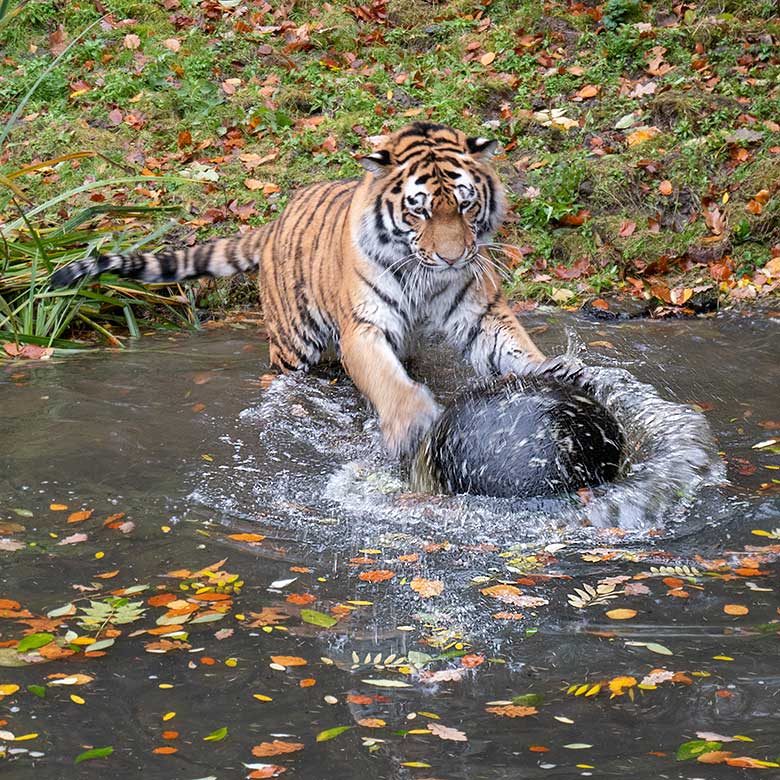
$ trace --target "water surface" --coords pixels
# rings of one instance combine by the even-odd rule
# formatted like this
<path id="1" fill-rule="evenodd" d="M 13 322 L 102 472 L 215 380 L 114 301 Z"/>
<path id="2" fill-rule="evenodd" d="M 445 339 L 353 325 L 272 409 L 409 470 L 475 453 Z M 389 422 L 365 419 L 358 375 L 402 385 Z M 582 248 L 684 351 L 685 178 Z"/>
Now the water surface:
<path id="1" fill-rule="evenodd" d="M 406 493 L 401 473 L 382 453 L 376 424 L 346 377 L 333 365 L 300 379 L 267 382 L 268 352 L 261 333 L 249 327 L 145 338 L 126 351 L 98 351 L 62 361 L 3 365 L 0 376 L 0 535 L 23 546 L 2 552 L 2 598 L 14 600 L 36 617 L 74 601 L 77 607 L 133 586 L 150 586 L 126 597 L 147 607 L 98 658 L 80 654 L 0 671 L 0 681 L 21 688 L 0 702 L 0 731 L 37 738 L 4 744 L 8 778 L 72 777 L 223 778 L 258 776 L 464 780 L 554 777 L 716 778 L 741 776 L 736 767 L 676 761 L 676 748 L 702 731 L 754 740 L 721 743 L 732 755 L 776 762 L 779 756 L 777 555 L 780 539 L 752 534 L 780 528 L 780 455 L 754 445 L 780 436 L 780 319 L 731 315 L 688 321 L 593 323 L 569 314 L 543 311 L 526 320 L 544 350 L 559 353 L 572 331 L 587 348 L 584 362 L 625 368 L 670 401 L 697 405 L 706 415 L 726 463 L 728 484 L 705 489 L 683 516 L 660 517 L 650 534 L 570 527 L 538 511 L 509 515 L 489 502 L 423 497 Z M 188 599 L 192 579 L 206 586 L 222 576 L 171 577 L 168 572 L 197 571 L 228 558 L 219 568 L 244 582 L 218 621 L 184 625 L 188 647 L 149 653 L 164 636 L 132 633 L 157 627 L 167 606 L 147 603 L 157 595 Z M 470 375 L 448 355 L 434 355 L 415 366 L 445 401 Z M 24 624 L 14 614 L 0 621 L 0 644 L 37 631 L 90 636 L 71 616 Z M 574 606 L 575 588 L 601 583 L 613 597 L 591 606 Z M 53 674 L 93 676 L 86 685 L 48 687 L 42 700 L 25 688 L 49 683 Z M 290 753 L 253 757 L 252 747 L 275 740 L 304 746 Z M 507 718 L 506 704 L 525 694 L 537 694 L 533 713 Z M 89 747 L 113 746 L 113 755 L 73 766 L 74 757 Z M 428 728 L 432 722 L 464 732 L 466 741 L 443 740 Z M 331 628 L 301 620 L 305 609 L 338 619 Z M 294 656 L 308 663 L 273 668 L 271 656 Z M 352 727 L 330 740 L 315 742 L 317 734 L 340 725 Z M 605 686 L 589 697 L 566 692 L 584 684 Z M 68 515 L 84 508 L 94 514 L 83 522 L 67 523 Z M 267 537 L 255 543 L 229 538 L 243 532 Z M 387 655 L 406 658 L 401 667 L 383 668 Z M 611 619 L 613 609 L 637 611 L 631 619 Z M 402 682 L 408 687 L 379 687 L 364 680 Z M 225 726 L 224 739 L 203 740 Z M 59 545 L 75 533 L 87 538 Z"/>

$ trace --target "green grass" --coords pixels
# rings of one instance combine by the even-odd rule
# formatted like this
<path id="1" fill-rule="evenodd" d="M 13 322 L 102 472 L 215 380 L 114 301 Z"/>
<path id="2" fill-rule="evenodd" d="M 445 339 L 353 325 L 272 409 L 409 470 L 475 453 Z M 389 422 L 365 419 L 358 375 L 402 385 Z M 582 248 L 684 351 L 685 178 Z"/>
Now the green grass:
<path id="1" fill-rule="evenodd" d="M 61 5 L 53 0 L 10 1 L 13 23 L 0 24 L 0 40 L 6 57 L 0 80 L 0 120 L 8 131 L 0 158 L 0 174 L 77 150 L 103 153 L 39 168 L 13 179 L 29 202 L 16 200 L 24 210 L 66 196 L 21 225 L 7 186 L 0 198 L 0 225 L 17 225 L 5 255 L 7 270 L 24 261 L 17 246 L 37 246 L 35 299 L 60 305 L 60 293 L 46 299 L 45 262 L 61 262 L 85 250 L 91 230 L 110 246 L 124 247 L 161 229 L 171 216 L 159 206 L 180 206 L 177 233 L 195 231 L 198 238 L 233 233 L 275 218 L 293 189 L 313 181 L 361 174 L 352 154 L 369 150 L 365 139 L 422 117 L 453 124 L 470 133 L 496 136 L 509 150 L 498 166 L 510 190 L 513 215 L 500 240 L 533 248 L 532 262 L 515 271 L 514 292 L 549 300 L 557 289 L 570 289 L 579 298 L 621 288 L 623 280 L 663 257 L 682 258 L 708 235 L 701 204 L 726 200 L 728 247 L 738 270 L 748 274 L 766 262 L 780 237 L 775 205 L 780 164 L 779 15 L 772 2 L 719 2 L 684 8 L 677 18 L 668 4 L 610 0 L 590 12 L 573 12 L 567 3 L 497 0 L 486 6 L 460 1 L 422 6 L 415 0 L 391 0 L 362 7 L 385 13 L 366 22 L 349 9 L 358 5 L 340 0 L 325 5 L 308 0 L 285 12 L 280 0 L 239 4 L 182 0 L 174 10 L 143 0 L 102 0 L 110 16 L 102 22 L 93 3 Z M 81 225 L 73 241 L 50 247 L 43 238 L 93 205 L 138 207 L 132 220 L 109 208 Z M 117 330 L 126 307 L 103 302 L 86 313 Z M 542 125 L 532 112 L 556 109 L 578 124 L 568 129 Z M 588 257 L 593 271 L 570 282 L 550 271 L 582 261 Z M 183 181 L 180 174 L 197 162 L 219 174 L 215 182 Z M 249 177 L 277 183 L 283 191 L 265 198 L 245 188 Z M 762 187 L 772 192 L 762 215 L 744 209 Z M 629 146 L 627 137 L 643 126 L 658 132 L 643 143 Z M 239 156 L 248 152 L 273 159 L 250 171 Z M 685 283 L 709 279 L 706 265 L 688 267 Z M 670 69 L 658 75 L 648 73 L 649 61 L 659 52 Z M 70 49 L 56 57 L 52 52 L 61 26 Z M 729 140 L 739 128 L 761 133 L 752 140 Z M 676 188 L 672 199 L 659 194 L 658 185 L 667 178 Z M 597 84 L 598 96 L 576 100 L 578 89 Z M 617 235 L 627 220 L 637 224 L 630 239 Z M 564 223 L 579 211 L 591 215 L 579 226 Z M 335 152 L 321 147 L 330 136 L 339 141 Z M 631 91 L 652 83 L 655 90 L 638 96 Z M 118 181 L 152 174 L 158 181 Z M 479 61 L 486 52 L 497 55 L 488 66 Z M 94 181 L 112 182 L 93 189 L 80 189 Z"/>

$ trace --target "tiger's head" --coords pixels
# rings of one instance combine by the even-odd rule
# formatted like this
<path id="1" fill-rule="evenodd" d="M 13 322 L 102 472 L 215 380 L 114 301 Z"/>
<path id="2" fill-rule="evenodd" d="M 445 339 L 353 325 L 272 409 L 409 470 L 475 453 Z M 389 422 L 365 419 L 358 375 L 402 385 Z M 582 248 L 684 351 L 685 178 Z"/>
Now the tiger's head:
<path id="1" fill-rule="evenodd" d="M 461 270 L 477 259 L 479 244 L 486 241 L 502 220 L 505 208 L 503 186 L 489 163 L 498 143 L 487 138 L 471 138 L 456 129 L 437 124 L 418 122 L 397 131 L 376 151 L 361 158 L 360 162 L 371 175 L 368 185 L 368 195 L 357 238 L 360 248 L 371 258 L 386 266 L 417 264 L 427 269 L 438 271 Z"/>

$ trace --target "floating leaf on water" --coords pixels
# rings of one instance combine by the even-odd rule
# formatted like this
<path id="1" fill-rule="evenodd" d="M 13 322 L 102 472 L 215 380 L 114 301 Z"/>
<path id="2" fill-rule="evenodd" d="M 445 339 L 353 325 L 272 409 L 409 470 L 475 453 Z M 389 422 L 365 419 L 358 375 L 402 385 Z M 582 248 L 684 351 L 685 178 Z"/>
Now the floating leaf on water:
<path id="1" fill-rule="evenodd" d="M 529 693 L 513 697 L 511 701 L 513 705 L 536 707 L 542 705 L 544 698 L 542 695 L 534 693 Z"/>
<path id="2" fill-rule="evenodd" d="M 34 633 L 26 636 L 21 639 L 15 649 L 17 653 L 22 653 L 42 647 L 52 642 L 55 637 L 49 633 Z"/>
<path id="3" fill-rule="evenodd" d="M 294 578 L 278 580 L 273 582 L 269 585 L 269 589 L 282 589 L 295 582 L 299 578 Z"/>
<path id="4" fill-rule="evenodd" d="M 114 645 L 115 641 L 113 638 L 109 638 L 102 640 L 100 640 L 89 645 L 85 648 L 85 652 L 95 652 L 103 650 Z"/>
<path id="5" fill-rule="evenodd" d="M 76 612 L 76 608 L 74 604 L 69 603 L 57 608 L 51 610 L 46 613 L 47 617 L 52 618 L 67 616 L 73 616 Z"/>
<path id="6" fill-rule="evenodd" d="M 305 622 L 314 625 L 326 628 L 330 628 L 337 624 L 338 620 L 335 618 L 325 613 L 308 609 L 302 609 L 300 613 L 301 619 Z"/>
<path id="7" fill-rule="evenodd" d="M 364 679 L 360 682 L 378 687 L 395 688 L 402 688 L 413 687 L 409 684 L 401 680 L 391 679 Z"/>
<path id="8" fill-rule="evenodd" d="M 321 732 L 317 735 L 316 740 L 318 742 L 328 741 L 353 728 L 352 726 L 339 726 Z"/>
<path id="9" fill-rule="evenodd" d="M 223 727 L 214 731 L 208 735 L 203 738 L 204 741 L 220 741 L 224 739 L 227 735 L 228 731 L 227 727 Z"/>
<path id="10" fill-rule="evenodd" d="M 454 728 L 449 727 L 436 723 L 427 723 L 428 731 L 443 740 L 456 741 L 468 741 L 468 738 L 465 733 Z"/>
<path id="11" fill-rule="evenodd" d="M 198 624 L 218 621 L 223 619 L 226 615 L 226 613 L 218 612 L 210 612 L 200 615 L 199 615 L 189 621 L 191 625 L 192 624 Z"/>
<path id="12" fill-rule="evenodd" d="M 101 748 L 94 748 L 81 753 L 74 759 L 74 764 L 78 764 L 84 761 L 106 757 L 111 755 L 114 751 L 113 747 L 103 747 Z"/>
<path id="13" fill-rule="evenodd" d="M 46 690 L 44 686 L 38 685 L 30 685 L 26 687 L 28 691 L 39 698 L 43 699 L 46 695 Z"/>
<path id="14" fill-rule="evenodd" d="M 283 667 L 298 666 L 303 666 L 308 663 L 305 659 L 293 656 L 271 656 L 271 661 Z"/>
<path id="15" fill-rule="evenodd" d="M 587 749 L 594 747 L 592 744 L 584 743 L 570 743 L 562 746 L 565 748 L 574 750 Z"/>
<path id="16" fill-rule="evenodd" d="M 696 757 L 704 753 L 721 750 L 722 745 L 720 742 L 704 740 L 694 740 L 681 744 L 676 753 L 676 757 L 678 761 L 688 760 Z"/>

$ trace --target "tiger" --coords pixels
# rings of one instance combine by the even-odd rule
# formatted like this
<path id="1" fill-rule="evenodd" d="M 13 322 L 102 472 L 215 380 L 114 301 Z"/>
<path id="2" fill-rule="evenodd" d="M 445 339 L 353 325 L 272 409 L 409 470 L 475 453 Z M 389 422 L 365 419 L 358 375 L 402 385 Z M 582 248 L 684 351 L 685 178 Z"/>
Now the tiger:
<path id="1" fill-rule="evenodd" d="M 305 370 L 320 362 L 330 345 L 335 347 L 345 371 L 376 412 L 384 442 L 394 457 L 410 457 L 441 411 L 428 387 L 409 376 L 402 361 L 409 357 L 418 335 L 431 333 L 457 349 L 480 377 L 516 372 L 545 358 L 513 314 L 502 290 L 498 270 L 482 251 L 506 216 L 505 191 L 491 162 L 498 142 L 487 138 L 466 136 L 461 130 L 429 122 L 416 122 L 391 133 L 376 150 L 357 159 L 366 171 L 361 178 L 315 183 L 297 191 L 277 219 L 237 237 L 219 238 L 191 247 L 90 256 L 57 269 L 51 279 L 53 286 L 70 286 L 79 279 L 108 272 L 150 283 L 172 282 L 203 276 L 228 276 L 239 272 L 258 271 L 260 299 L 269 341 L 270 363 L 284 373 Z"/>

